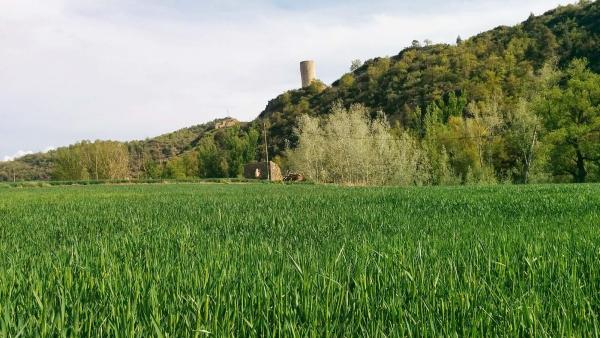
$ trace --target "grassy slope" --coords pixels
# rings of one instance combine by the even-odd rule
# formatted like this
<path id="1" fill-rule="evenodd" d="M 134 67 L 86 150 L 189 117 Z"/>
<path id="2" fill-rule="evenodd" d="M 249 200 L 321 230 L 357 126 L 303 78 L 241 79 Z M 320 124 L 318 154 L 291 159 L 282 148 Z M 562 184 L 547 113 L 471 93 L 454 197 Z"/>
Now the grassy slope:
<path id="1" fill-rule="evenodd" d="M 251 336 L 291 335 L 379 336 L 385 334 L 529 335 L 574 336 L 593 335 L 598 324 L 600 297 L 600 231 L 600 185 L 472 188 L 422 188 L 398 189 L 255 185 L 182 185 L 75 187 L 0 190 L 0 330 L 14 335 L 21 330 L 25 336 L 94 333 L 146 336 L 162 333 L 180 337 L 204 330 L 219 335 Z"/>

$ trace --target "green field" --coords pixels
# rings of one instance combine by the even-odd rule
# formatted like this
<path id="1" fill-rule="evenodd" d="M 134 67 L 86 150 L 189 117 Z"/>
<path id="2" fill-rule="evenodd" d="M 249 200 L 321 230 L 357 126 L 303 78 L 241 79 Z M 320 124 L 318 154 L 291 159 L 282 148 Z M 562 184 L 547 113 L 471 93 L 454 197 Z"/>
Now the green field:
<path id="1" fill-rule="evenodd" d="M 351 188 L 315 186 L 181 184 L 0 189 L 0 336 L 209 336 L 303 337 L 308 336 L 514 336 L 598 336 L 600 307 L 600 185 L 427 188 Z"/>

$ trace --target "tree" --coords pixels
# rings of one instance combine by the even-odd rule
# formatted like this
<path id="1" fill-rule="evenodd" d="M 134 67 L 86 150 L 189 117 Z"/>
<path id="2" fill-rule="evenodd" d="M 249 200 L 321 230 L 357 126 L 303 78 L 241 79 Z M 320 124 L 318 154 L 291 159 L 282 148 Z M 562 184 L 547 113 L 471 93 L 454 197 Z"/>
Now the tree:
<path id="1" fill-rule="evenodd" d="M 587 60 L 574 60 L 567 69 L 562 80 L 556 83 L 545 93 L 543 98 L 538 105 L 537 110 L 544 120 L 545 127 L 549 132 L 544 139 L 552 148 L 550 158 L 553 173 L 558 176 L 566 174 L 572 176 L 574 182 L 583 183 L 588 179 L 589 167 L 595 165 L 600 158 L 600 75 L 591 72 L 587 67 Z"/>
<path id="2" fill-rule="evenodd" d="M 216 144 L 212 135 L 209 135 L 201 140 L 198 148 L 198 152 L 199 172 L 201 177 L 206 178 L 211 178 L 226 177 L 227 173 L 224 169 L 221 160 L 220 154 Z"/>
<path id="3" fill-rule="evenodd" d="M 100 180 L 105 180 L 124 179 L 129 177 L 129 155 L 128 148 L 123 144 L 119 142 L 109 141 L 96 141 L 94 142 L 84 141 L 68 147 L 58 149 L 55 153 L 55 168 L 52 176 L 56 179 L 67 180 L 85 180 L 89 179 Z"/>
<path id="4" fill-rule="evenodd" d="M 417 141 L 407 133 L 400 133 L 397 137 L 392 133 L 389 123 L 381 113 L 372 120 L 368 111 L 364 106 L 355 105 L 346 110 L 339 102 L 332 109 L 331 115 L 325 118 L 302 116 L 297 131 L 299 139 L 299 146 L 288 153 L 290 166 L 295 170 L 318 182 L 329 182 L 356 185 L 406 185 L 426 183 L 428 166 L 425 156 L 418 146 Z"/>
<path id="5" fill-rule="evenodd" d="M 85 180 L 89 179 L 87 168 L 82 156 L 81 147 L 76 145 L 69 147 L 61 148 L 57 149 L 54 155 L 54 162 L 55 164 L 52 176 L 55 180 Z"/>
<path id="6" fill-rule="evenodd" d="M 199 176 L 198 167 L 198 153 L 195 151 L 190 151 L 182 155 L 177 156 L 169 160 L 166 164 L 161 176 L 165 178 L 176 179 L 184 179 L 197 177 Z"/>
<path id="7" fill-rule="evenodd" d="M 111 141 L 96 141 L 92 143 L 85 141 L 79 144 L 90 178 L 97 180 L 106 180 L 123 179 L 128 177 L 129 169 L 129 155 L 127 147 L 122 143 Z"/>
<path id="8" fill-rule="evenodd" d="M 143 163 L 145 178 L 154 179 L 158 179 L 164 176 L 163 173 L 163 168 L 160 164 L 153 160 L 148 160 Z"/>
<path id="9" fill-rule="evenodd" d="M 178 180 L 187 178 L 187 175 L 184 160 L 182 157 L 176 157 L 168 161 L 163 172 L 163 177 L 170 179 L 178 179 Z"/>
<path id="10" fill-rule="evenodd" d="M 463 183 L 496 183 L 496 179 L 493 165 L 494 151 L 498 142 L 497 138 L 501 119 L 500 118 L 497 105 L 485 103 L 476 104 L 472 102 L 466 109 L 469 112 L 464 115 L 450 114 L 447 121 L 444 121 L 445 112 L 436 105 L 428 109 L 425 119 L 426 131 L 424 146 L 428 153 L 432 163 L 434 182 L 448 181 L 452 183 L 454 175 L 459 176 Z M 451 169 L 444 168 L 446 161 L 450 163 Z M 443 181 L 435 177 L 444 176 Z"/>
<path id="11" fill-rule="evenodd" d="M 252 161 L 256 160 L 258 154 L 260 139 L 260 133 L 257 129 L 253 127 L 254 128 L 250 128 L 245 136 L 245 141 L 244 160 L 245 164 Z"/>
<path id="12" fill-rule="evenodd" d="M 356 60 L 352 60 L 350 68 L 351 73 L 356 71 L 363 66 L 363 62 L 359 59 L 354 59 Z"/>
<path id="13" fill-rule="evenodd" d="M 448 122 L 449 118 L 453 116 L 456 117 L 462 117 L 467 106 L 468 100 L 466 94 L 462 93 L 456 94 L 453 90 L 443 98 L 437 100 L 428 106 L 427 110 L 428 114 L 435 115 L 437 119 L 444 123 Z"/>
<path id="14" fill-rule="evenodd" d="M 514 108 L 507 115 L 506 120 L 507 130 L 505 136 L 508 145 L 513 149 L 516 155 L 517 177 L 516 181 L 525 184 L 529 183 L 529 176 L 540 147 L 540 136 L 542 133 L 542 122 L 539 117 L 535 114 L 529 102 L 522 98 Z"/>
<path id="15" fill-rule="evenodd" d="M 198 172 L 201 178 L 219 178 L 240 177 L 243 173 L 243 168 L 245 164 L 256 160 L 258 149 L 260 135 L 258 131 L 252 127 L 246 130 L 242 130 L 239 126 L 222 129 L 207 135 L 201 139 L 196 151 L 197 157 Z M 184 159 L 190 158 L 186 161 L 191 162 L 191 155 L 187 155 Z M 188 173 L 191 170 L 186 169 Z"/>
<path id="16" fill-rule="evenodd" d="M 287 153 L 291 168 L 301 172 L 309 178 L 317 182 L 322 182 L 327 180 L 327 174 L 325 170 L 324 146 L 326 145 L 326 140 L 321 128 L 319 119 L 311 117 L 307 115 L 302 115 L 299 120 L 298 127 L 295 132 L 298 136 L 298 146 L 294 149 L 288 149 Z"/>
<path id="17" fill-rule="evenodd" d="M 199 166 L 198 159 L 198 153 L 195 151 L 190 151 L 188 152 L 182 156 L 183 165 L 185 172 L 186 179 L 187 178 L 199 177 L 199 173 L 198 170 Z"/>
<path id="18" fill-rule="evenodd" d="M 433 185 L 451 185 L 460 183 L 453 171 L 450 165 L 450 159 L 447 151 L 443 143 L 438 136 L 442 134 L 445 127 L 441 119 L 442 111 L 435 105 L 429 107 L 424 118 L 422 130 L 423 139 L 421 144 L 430 164 L 429 183 Z"/>
<path id="19" fill-rule="evenodd" d="M 355 85 L 356 80 L 353 74 L 352 73 L 348 73 L 341 77 L 341 78 L 339 82 L 339 87 L 343 90 L 347 90 L 350 88 Z"/>

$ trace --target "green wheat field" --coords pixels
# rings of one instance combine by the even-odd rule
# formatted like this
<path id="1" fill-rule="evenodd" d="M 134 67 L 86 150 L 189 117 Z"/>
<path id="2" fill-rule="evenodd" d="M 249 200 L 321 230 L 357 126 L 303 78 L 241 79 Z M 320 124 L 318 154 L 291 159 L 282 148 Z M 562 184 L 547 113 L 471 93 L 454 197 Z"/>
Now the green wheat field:
<path id="1" fill-rule="evenodd" d="M 59 336 L 178 337 L 372 337 L 405 336 L 598 336 L 600 307 L 600 185 L 421 188 L 351 188 L 330 186 L 249 184 L 168 184 L 152 185 L 25 188 L 0 188 L 0 336 L 5 337 Z"/>

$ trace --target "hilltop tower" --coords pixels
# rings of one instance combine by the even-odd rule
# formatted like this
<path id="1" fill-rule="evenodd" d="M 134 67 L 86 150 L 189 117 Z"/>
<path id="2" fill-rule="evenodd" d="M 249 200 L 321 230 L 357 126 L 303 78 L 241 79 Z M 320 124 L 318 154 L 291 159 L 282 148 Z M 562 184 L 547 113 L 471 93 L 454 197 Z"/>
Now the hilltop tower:
<path id="1" fill-rule="evenodd" d="M 304 61 L 300 63 L 301 76 L 302 80 L 302 88 L 306 88 L 310 86 L 313 81 L 316 80 L 316 66 L 315 61 L 309 60 L 311 61 Z"/>

